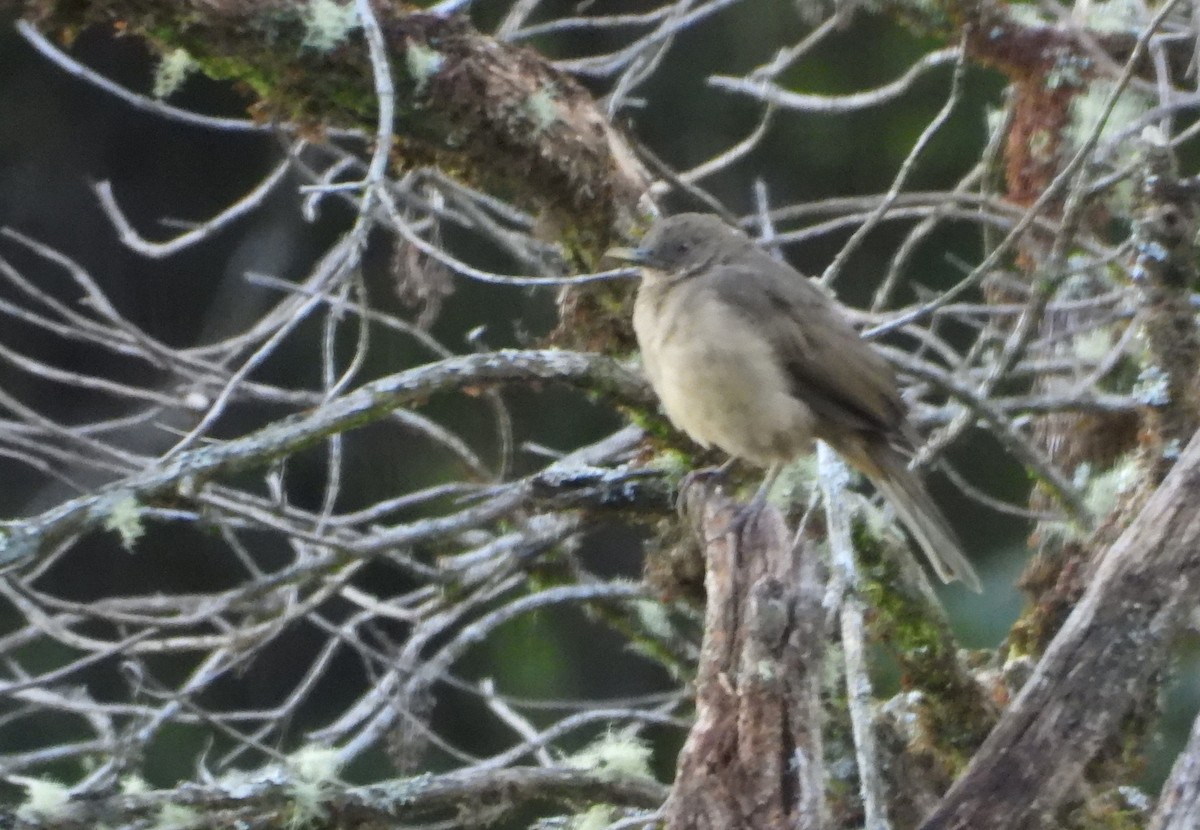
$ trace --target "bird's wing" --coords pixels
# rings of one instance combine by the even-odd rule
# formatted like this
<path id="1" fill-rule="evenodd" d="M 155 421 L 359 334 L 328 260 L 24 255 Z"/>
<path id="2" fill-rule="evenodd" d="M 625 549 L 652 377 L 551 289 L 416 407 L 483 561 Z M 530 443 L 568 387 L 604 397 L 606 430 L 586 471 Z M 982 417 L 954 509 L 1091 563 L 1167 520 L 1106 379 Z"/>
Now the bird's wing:
<path id="1" fill-rule="evenodd" d="M 707 280 L 720 297 L 740 310 L 769 340 L 792 380 L 792 393 L 812 409 L 834 432 L 848 431 L 878 433 L 892 437 L 902 428 L 906 413 L 890 366 L 880 353 L 863 340 L 820 289 L 800 273 L 764 254 L 749 261 L 713 267 Z"/>

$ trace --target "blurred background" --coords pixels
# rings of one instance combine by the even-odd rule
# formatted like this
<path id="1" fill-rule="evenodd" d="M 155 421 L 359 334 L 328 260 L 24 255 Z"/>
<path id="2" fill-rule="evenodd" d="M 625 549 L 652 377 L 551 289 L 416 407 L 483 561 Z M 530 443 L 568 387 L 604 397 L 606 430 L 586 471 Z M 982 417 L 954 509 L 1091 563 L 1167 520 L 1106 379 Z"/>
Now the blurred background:
<path id="1" fill-rule="evenodd" d="M 278 297 L 278 289 L 245 279 L 249 272 L 297 282 L 353 220 L 353 210 L 327 198 L 315 218 L 306 218 L 295 186 L 280 187 L 263 206 L 206 242 L 162 261 L 150 261 L 124 247 L 98 205 L 91 183 L 108 180 L 133 226 L 149 239 L 164 238 L 223 209 L 255 185 L 285 154 L 272 134 L 236 134 L 180 125 L 140 111 L 49 63 L 0 19 L 0 223 L 60 252 L 87 270 L 121 312 L 154 337 L 178 347 L 214 342 L 240 331 Z M 678 36 L 668 59 L 616 118 L 675 170 L 692 167 L 751 133 L 762 116 L 761 103 L 706 84 L 709 75 L 743 75 L 810 31 L 791 0 L 735 4 Z M 891 105 L 834 116 L 780 112 L 760 147 L 704 184 L 734 214 L 755 212 L 755 183 L 761 180 L 772 204 L 885 192 L 917 137 L 946 100 L 952 65 L 930 72 Z M 547 610 L 506 625 L 458 667 L 463 678 L 493 677 L 508 694 L 540 699 L 629 696 L 663 692 L 673 684 L 660 666 L 629 651 L 623 639 L 578 612 Z M 74 558 L 46 575 L 52 591 L 80 602 L 111 595 L 214 590 L 224 584 L 228 553 L 213 535 L 185 526 L 152 523 L 132 554 L 109 532 L 88 537 L 86 570 Z M 940 591 L 964 646 L 996 648 L 1022 607 L 1015 580 L 1026 563 L 1026 522 L 985 509 L 940 479 L 933 482 L 935 496 L 968 539 L 987 588 L 979 598 L 954 585 Z M 812 94 L 853 92 L 890 82 L 935 45 L 881 18 L 861 16 L 778 79 L 786 87 Z M 535 344 L 556 324 L 553 290 L 515 289 L 456 279 L 430 332 L 453 352 Z M 347 435 L 345 451 L 357 473 L 342 484 L 345 505 L 363 504 L 460 475 L 453 460 L 378 424 Z M 1001 104 L 1003 85 L 999 76 L 969 68 L 963 100 L 912 173 L 907 190 L 950 189 L 978 159 L 987 135 L 987 111 Z M 506 390 L 516 441 L 568 452 L 621 426 L 620 414 L 561 388 Z M 300 626 L 209 693 L 230 706 L 277 700 L 323 640 L 321 632 Z M 8 316 L 0 326 L 0 343 L 59 367 L 145 385 L 156 382 L 151 369 L 81 342 L 53 336 Z M 55 384 L 3 362 L 0 389 L 67 424 L 124 415 L 109 396 Z M 68 47 L 71 56 L 124 87 L 150 95 L 157 61 L 137 39 L 89 29 Z M 1019 503 L 1029 486 L 1025 472 L 980 431 L 950 450 L 949 460 L 989 493 Z M 440 732 L 468 751 L 486 754 L 505 740 L 475 697 L 447 685 L 439 688 L 434 718 Z M 13 458 L 0 457 L 0 517 L 15 517 L 43 511 L 70 495 L 73 487 Z M 596 573 L 639 578 L 647 530 L 614 522 L 590 528 L 579 554 Z M 981 242 L 975 229 L 948 227 L 920 247 L 911 269 L 932 292 L 962 276 L 957 261 L 977 260 Z M 865 304 L 908 227 L 901 223 L 881 229 L 852 258 L 837 291 L 847 305 Z M 321 327 L 306 324 L 254 376 L 287 385 L 317 384 Z M 458 397 L 432 401 L 424 413 L 468 437 L 482 458 L 497 457 L 495 430 L 487 403 Z M 192 75 L 168 101 L 177 107 L 213 115 L 243 116 L 253 99 L 244 89 Z M 77 288 L 62 270 L 9 239 L 0 239 L 0 256 L 65 304 L 79 301 Z M 190 777 L 201 736 L 180 728 L 156 743 L 149 768 L 164 786 Z M 346 707 L 364 669 L 347 657 L 301 711 L 314 727 Z M 381 237 L 369 248 L 363 271 L 374 304 L 398 314 L 409 314 L 391 276 L 392 242 Z M 365 375 L 384 375 L 429 359 L 409 338 L 374 335 Z M 323 457 L 314 451 L 288 461 L 287 490 L 292 503 L 316 509 L 324 477 Z M 1174 679 L 1161 759 L 1183 738 L 1198 700 L 1194 670 Z M 852 233 L 853 225 L 786 249 L 790 263 L 808 273 L 820 273 Z M 501 250 L 450 229 L 443 243 L 459 257 L 488 270 L 511 273 L 521 267 Z M 534 36 L 527 45 L 552 58 L 598 53 L 619 45 L 599 34 Z M 236 406 L 217 424 L 216 435 L 238 436 L 292 410 L 258 404 Z M 130 681 L 116 660 L 99 662 L 87 676 L 94 697 L 118 698 Z M 172 444 L 170 432 L 133 424 L 128 442 L 150 455 Z M 681 732 L 665 729 L 657 736 L 655 763 L 661 778 L 669 777 Z M 476 26 L 487 31 L 503 17 L 509 3 L 481 0 L 470 11 Z M 365 576 L 377 594 L 407 587 L 397 572 L 378 567 Z M 0 729 L 5 751 L 45 744 L 45 736 Z M 607 1 L 606 14 L 646 10 L 649 3 Z M 546 2 L 539 13 L 550 19 L 574 10 L 574 3 Z M 150 660 L 158 676 L 170 678 L 189 664 Z M 534 470 L 541 458 L 517 451 L 515 472 Z M 667 201 L 672 210 L 703 209 L 677 193 Z M 95 487 L 104 476 L 81 471 L 75 486 Z M 1157 760 L 1146 772 L 1151 787 L 1166 771 Z M 598 95 L 608 92 L 604 79 L 581 79 Z M 264 535 L 260 557 L 283 556 Z M 64 781 L 79 775 L 71 760 L 59 770 Z M 896 684 L 884 669 L 879 679 L 883 693 Z M 13 286 L 4 284 L 0 299 L 12 300 Z"/>

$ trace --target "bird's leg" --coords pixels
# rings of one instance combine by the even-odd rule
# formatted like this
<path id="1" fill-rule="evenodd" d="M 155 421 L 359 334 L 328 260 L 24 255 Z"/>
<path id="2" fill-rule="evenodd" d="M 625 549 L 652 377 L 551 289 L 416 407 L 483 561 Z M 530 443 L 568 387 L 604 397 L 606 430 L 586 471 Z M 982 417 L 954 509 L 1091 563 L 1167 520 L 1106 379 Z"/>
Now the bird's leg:
<path id="1" fill-rule="evenodd" d="M 736 462 L 735 457 L 731 457 L 718 467 L 708 467 L 688 472 L 680 482 L 676 503 L 677 512 L 682 512 L 686 492 L 696 482 L 712 478 L 724 478 Z"/>
<path id="2" fill-rule="evenodd" d="M 730 530 L 740 537 L 751 521 L 758 516 L 767 503 L 767 498 L 772 487 L 782 470 L 782 464 L 774 463 L 769 467 L 763 480 L 749 503 L 745 504 L 738 510 L 730 524 Z"/>
<path id="3" fill-rule="evenodd" d="M 768 469 L 763 480 L 751 501 L 750 505 L 755 506 L 760 509 L 766 504 L 769 493 L 772 487 L 782 471 L 783 465 L 777 462 L 771 465 Z"/>

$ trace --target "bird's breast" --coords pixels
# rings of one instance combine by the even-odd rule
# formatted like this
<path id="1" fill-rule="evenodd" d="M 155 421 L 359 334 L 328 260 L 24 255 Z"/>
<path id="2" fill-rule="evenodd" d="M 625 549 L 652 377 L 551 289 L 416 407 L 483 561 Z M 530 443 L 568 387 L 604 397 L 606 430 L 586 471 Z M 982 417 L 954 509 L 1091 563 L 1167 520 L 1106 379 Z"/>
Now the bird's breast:
<path id="1" fill-rule="evenodd" d="M 763 333 L 699 284 L 684 283 L 668 288 L 642 286 L 635 305 L 634 324 L 647 374 L 671 422 L 703 446 L 715 446 L 730 454 L 764 466 L 791 459 L 808 450 L 812 440 L 814 416 L 807 406 L 789 393 L 790 382 Z"/>

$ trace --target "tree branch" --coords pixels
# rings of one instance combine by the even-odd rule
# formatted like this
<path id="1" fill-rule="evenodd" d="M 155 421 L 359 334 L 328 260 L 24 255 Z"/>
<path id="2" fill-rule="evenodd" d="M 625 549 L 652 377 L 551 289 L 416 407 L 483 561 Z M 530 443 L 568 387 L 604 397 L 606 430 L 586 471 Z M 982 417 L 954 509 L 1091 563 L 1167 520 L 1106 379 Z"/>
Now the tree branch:
<path id="1" fill-rule="evenodd" d="M 516 381 L 560 380 L 631 401 L 649 402 L 652 398 L 644 381 L 609 359 L 598 355 L 560 351 L 501 351 L 451 358 L 376 380 L 315 410 L 285 419 L 241 438 L 164 458 L 155 466 L 89 494 L 65 502 L 37 516 L 7 524 L 0 532 L 0 567 L 24 564 L 71 536 L 105 525 L 118 505 L 132 501 L 141 504 L 192 493 L 206 480 L 267 464 L 325 438 L 378 420 L 394 409 L 438 393 L 474 385 Z"/>
<path id="2" fill-rule="evenodd" d="M 71 799 L 52 813 L 0 811 L 0 824 L 22 830 L 72 830 L 102 826 L 133 826 L 141 822 L 153 823 L 166 807 L 174 809 L 177 822 L 192 812 L 201 826 L 280 828 L 306 825 L 319 817 L 330 826 L 376 827 L 448 817 L 462 818 L 473 812 L 482 825 L 535 802 L 600 802 L 655 809 L 667 794 L 664 787 L 651 779 L 567 767 L 525 768 L 449 773 L 383 782 L 363 787 L 334 786 L 336 780 L 306 780 L 289 770 L 280 769 L 201 786 L 191 785 L 174 790 Z"/>
<path id="3" fill-rule="evenodd" d="M 697 678 L 697 719 L 680 756 L 675 786 L 668 804 L 667 826 L 673 828 L 791 827 L 819 830 L 827 825 L 820 689 L 825 642 L 824 575 L 812 548 L 793 548 L 779 512 L 772 507 L 732 526 L 738 505 L 699 483 L 685 490 L 686 509 L 707 559 L 705 632 Z"/>
<path id="4" fill-rule="evenodd" d="M 588 91 L 533 50 L 500 41 L 476 31 L 465 17 L 415 13 L 405 4 L 372 2 L 396 74 L 393 164 L 400 167 L 431 165 L 454 171 L 465 180 L 540 210 L 572 250 L 593 264 L 617 229 L 632 226 L 650 178 Z M 200 0 L 122 4 L 0 0 L 0 10 L 27 14 L 41 30 L 65 39 L 91 25 L 119 26 L 124 33 L 140 35 L 163 54 L 182 47 L 210 77 L 243 81 L 259 96 L 256 113 L 302 129 L 348 127 L 375 134 L 378 106 L 372 68 L 360 23 L 349 17 L 344 31 L 319 33 L 308 4 L 277 0 L 214 3 Z"/>
<path id="5" fill-rule="evenodd" d="M 1033 675 L 934 814 L 923 824 L 923 830 L 1032 826 L 1053 812 L 1079 781 L 1086 765 L 1105 741 L 1115 735 L 1131 703 L 1140 699 L 1154 675 L 1166 666 L 1172 641 L 1194 604 L 1200 585 L 1200 516 L 1194 508 L 1200 497 L 1200 439 L 1198 435 L 1139 515 L 1102 558 L 1086 592 L 1050 645 Z"/>

